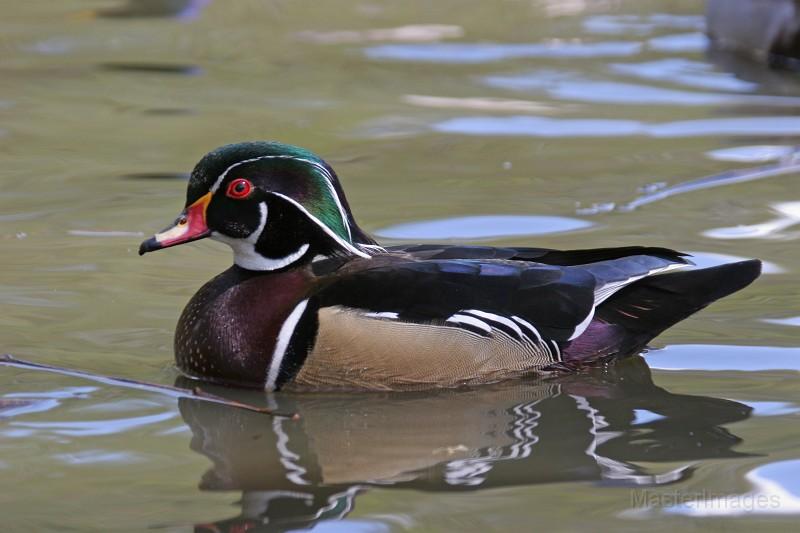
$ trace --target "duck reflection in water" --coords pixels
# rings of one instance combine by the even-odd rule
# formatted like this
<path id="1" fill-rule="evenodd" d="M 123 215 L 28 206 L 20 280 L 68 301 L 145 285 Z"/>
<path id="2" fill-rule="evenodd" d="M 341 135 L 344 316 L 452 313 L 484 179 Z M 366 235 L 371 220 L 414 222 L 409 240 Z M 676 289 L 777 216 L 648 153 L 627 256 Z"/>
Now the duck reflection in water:
<path id="1" fill-rule="evenodd" d="M 357 494 L 375 486 L 426 491 L 460 491 L 570 481 L 588 481 L 635 486 L 666 484 L 690 478 L 695 460 L 748 456 L 732 449 L 742 440 L 721 426 L 748 418 L 752 408 L 731 400 L 671 393 L 654 385 L 645 361 L 639 357 L 605 368 L 595 368 L 553 380 L 524 381 L 474 389 L 428 393 L 324 394 L 279 394 L 266 398 L 271 407 L 300 413 L 300 420 L 267 416 L 222 405 L 181 398 L 180 412 L 193 433 L 192 449 L 208 457 L 213 464 L 200 481 L 201 491 L 242 491 L 240 516 L 195 526 L 198 531 L 269 531 L 311 526 L 320 520 L 342 518 L 353 508 Z M 256 393 L 239 390 L 221 389 L 208 391 L 252 403 Z M 640 467 L 636 462 L 663 463 L 662 469 Z"/>

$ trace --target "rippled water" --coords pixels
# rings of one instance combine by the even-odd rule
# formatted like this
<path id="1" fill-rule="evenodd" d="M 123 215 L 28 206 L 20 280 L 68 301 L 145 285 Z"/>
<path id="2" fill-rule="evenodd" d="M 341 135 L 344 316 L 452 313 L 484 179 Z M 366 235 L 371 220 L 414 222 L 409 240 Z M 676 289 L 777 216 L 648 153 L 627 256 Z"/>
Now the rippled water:
<path id="1" fill-rule="evenodd" d="M 798 304 L 800 217 L 796 146 L 800 132 L 800 80 L 795 73 L 775 72 L 717 53 L 707 55 L 700 1 L 664 0 L 484 2 L 120 1 L 0 2 L 0 246 L 0 351 L 36 361 L 173 385 L 172 333 L 180 309 L 200 284 L 231 263 L 228 249 L 204 242 L 139 259 L 138 241 L 167 224 L 181 206 L 187 172 L 202 154 L 219 144 L 246 139 L 277 139 L 310 147 L 337 168 L 361 225 L 389 242 L 441 239 L 568 248 L 651 243 L 691 251 L 702 265 L 755 256 L 766 260 L 765 274 L 756 284 L 667 332 L 643 358 L 554 382 L 509 383 L 473 390 L 401 395 L 260 395 L 231 391 L 214 392 L 302 414 L 298 421 L 45 373 L 0 367 L 0 504 L 4 530 L 277 530 L 308 527 L 335 531 L 584 529 L 669 530 L 694 527 L 785 530 L 796 525 L 800 507 L 800 308 Z"/>

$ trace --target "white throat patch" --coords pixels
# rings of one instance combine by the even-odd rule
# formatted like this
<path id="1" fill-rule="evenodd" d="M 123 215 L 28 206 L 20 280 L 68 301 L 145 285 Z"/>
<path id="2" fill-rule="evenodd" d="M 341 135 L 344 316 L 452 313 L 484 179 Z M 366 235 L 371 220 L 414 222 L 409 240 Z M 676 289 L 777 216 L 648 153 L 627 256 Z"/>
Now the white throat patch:
<path id="1" fill-rule="evenodd" d="M 234 254 L 234 263 L 243 268 L 256 271 L 269 271 L 283 268 L 300 259 L 307 251 L 309 247 L 308 243 L 302 245 L 294 252 L 282 258 L 268 258 L 261 255 L 256 251 L 255 246 L 266 226 L 268 212 L 267 203 L 262 201 L 259 205 L 260 213 L 260 220 L 259 225 L 247 238 L 232 238 L 217 232 L 212 233 L 211 238 L 229 245 L 232 249 Z"/>

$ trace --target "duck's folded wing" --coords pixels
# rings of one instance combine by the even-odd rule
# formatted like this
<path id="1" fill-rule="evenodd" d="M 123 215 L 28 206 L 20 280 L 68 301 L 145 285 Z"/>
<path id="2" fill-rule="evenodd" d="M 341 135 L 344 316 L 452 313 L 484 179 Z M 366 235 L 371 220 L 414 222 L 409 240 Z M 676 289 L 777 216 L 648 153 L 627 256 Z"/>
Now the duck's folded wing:
<path id="1" fill-rule="evenodd" d="M 292 366 L 292 372 L 285 372 L 297 387 L 348 387 L 385 389 L 441 387 L 488 382 L 547 368 L 565 361 L 562 349 L 586 330 L 595 315 L 595 309 L 612 294 L 637 280 L 682 264 L 653 256 L 636 256 L 578 266 L 557 266 L 506 260 L 462 260 L 394 261 L 336 274 L 306 302 L 315 312 L 316 335 L 307 356 Z"/>
<path id="2" fill-rule="evenodd" d="M 517 337 L 564 342 L 573 339 L 582 333 L 591 320 L 596 307 L 617 291 L 642 278 L 684 265 L 683 261 L 677 261 L 649 255 L 637 255 L 619 259 L 566 267 L 506 260 L 434 260 L 401 262 L 342 275 L 317 295 L 320 307 L 337 306 L 356 309 L 375 317 L 424 324 L 429 323 L 468 330 L 476 334 L 491 336 L 498 330 Z"/>
<path id="3" fill-rule="evenodd" d="M 569 250 L 558 250 L 542 248 L 516 247 L 497 247 L 466 245 L 417 244 L 386 247 L 387 251 L 407 254 L 413 258 L 423 260 L 442 260 L 461 259 L 484 260 L 509 260 L 533 262 L 552 265 L 571 266 L 618 259 L 633 256 L 645 255 L 680 263 L 687 263 L 686 254 L 665 248 L 636 246 Z"/>

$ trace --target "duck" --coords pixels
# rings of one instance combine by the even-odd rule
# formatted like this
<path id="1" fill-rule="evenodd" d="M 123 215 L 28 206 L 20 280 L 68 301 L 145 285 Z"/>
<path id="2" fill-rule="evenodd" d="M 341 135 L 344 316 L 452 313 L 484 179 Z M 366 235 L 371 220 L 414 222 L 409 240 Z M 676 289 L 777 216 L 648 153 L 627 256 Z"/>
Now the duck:
<path id="1" fill-rule="evenodd" d="M 204 155 L 190 174 L 184 208 L 172 225 L 140 244 L 139 255 L 207 238 L 227 244 L 233 250 L 233 265 L 203 285 L 185 306 L 175 329 L 174 350 L 177 369 L 186 377 L 229 386 L 277 391 L 352 390 L 393 391 L 466 387 L 528 377 L 545 378 L 639 354 L 661 332 L 717 300 L 744 288 L 759 276 L 762 264 L 756 258 L 697 270 L 687 254 L 661 247 L 639 246 L 569 250 L 451 244 L 417 244 L 382 246 L 357 225 L 335 170 L 322 159 L 307 149 L 272 141 L 256 141 L 225 145 Z"/>

